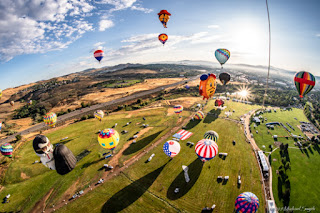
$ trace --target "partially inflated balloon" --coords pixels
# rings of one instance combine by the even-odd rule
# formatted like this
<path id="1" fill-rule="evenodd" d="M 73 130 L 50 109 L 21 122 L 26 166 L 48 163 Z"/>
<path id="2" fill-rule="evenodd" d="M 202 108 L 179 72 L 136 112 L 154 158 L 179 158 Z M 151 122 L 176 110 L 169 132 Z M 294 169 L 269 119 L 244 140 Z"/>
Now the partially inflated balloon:
<path id="1" fill-rule="evenodd" d="M 55 163 L 56 170 L 58 174 L 63 175 L 67 174 L 75 168 L 77 160 L 73 154 L 70 149 L 68 149 L 65 145 L 61 144 L 58 144 L 55 148 L 53 152 L 54 159 Z"/>
<path id="2" fill-rule="evenodd" d="M 194 119 L 201 120 L 204 118 L 204 113 L 201 111 L 197 111 L 194 117 L 196 118 Z"/>
<path id="3" fill-rule="evenodd" d="M 158 14 L 160 22 L 162 23 L 165 28 L 167 28 L 167 26 L 166 26 L 168 21 L 169 21 L 171 14 L 166 10 L 161 10 Z"/>
<path id="4" fill-rule="evenodd" d="M 215 102 L 215 106 L 219 106 L 218 107 L 222 106 L 223 108 L 224 102 L 222 99 L 216 99 Z"/>
<path id="5" fill-rule="evenodd" d="M 183 110 L 183 106 L 181 105 L 175 105 L 174 107 L 174 111 L 176 114 L 180 114 Z"/>
<path id="6" fill-rule="evenodd" d="M 96 59 L 97 60 L 100 62 L 102 59 L 104 55 L 104 52 L 101 50 L 97 50 L 94 52 L 94 56 Z"/>
<path id="7" fill-rule="evenodd" d="M 102 110 L 98 110 L 94 112 L 94 114 L 95 118 L 97 118 L 100 122 L 104 116 L 104 112 Z"/>
<path id="8" fill-rule="evenodd" d="M 241 193 L 237 198 L 235 202 L 235 207 L 236 213 L 256 213 L 259 207 L 259 201 L 258 197 L 254 194 L 250 192 L 243 192 L 245 193 Z"/>
<path id="9" fill-rule="evenodd" d="M 219 76 L 219 79 L 223 85 L 226 85 L 230 80 L 231 79 L 230 74 L 223 72 L 225 73 L 221 73 Z"/>
<path id="10" fill-rule="evenodd" d="M 14 101 L 10 101 L 10 105 L 13 106 L 14 106 Z"/>
<path id="11" fill-rule="evenodd" d="M 221 65 L 221 66 L 226 63 L 226 62 L 230 57 L 230 51 L 226 49 L 217 49 L 215 52 L 215 56 L 218 61 Z"/>
<path id="12" fill-rule="evenodd" d="M 100 134 L 98 136 L 98 141 L 100 145 L 104 148 L 112 150 L 118 145 L 120 137 L 117 131 L 111 128 L 101 131 Z"/>
<path id="13" fill-rule="evenodd" d="M 296 88 L 299 93 L 300 98 L 303 98 L 303 96 L 310 92 L 313 88 L 315 86 L 315 82 L 316 82 L 315 78 L 311 73 L 303 71 L 302 71 L 300 72 L 299 72 L 295 75 L 294 80 Z"/>
<path id="14" fill-rule="evenodd" d="M 199 94 L 204 97 L 202 98 L 205 99 L 210 99 L 208 98 L 212 97 L 216 90 L 216 76 L 213 74 L 203 74 L 200 78 Z"/>
<path id="15" fill-rule="evenodd" d="M 44 121 L 47 126 L 54 127 L 57 121 L 57 115 L 55 113 L 51 112 L 49 113 L 47 113 L 44 117 Z"/>
<path id="16" fill-rule="evenodd" d="M 160 34 L 158 37 L 159 41 L 164 45 L 168 39 L 168 38 L 167 34 Z"/>
<path id="17" fill-rule="evenodd" d="M 174 157 L 175 156 L 179 153 L 181 148 L 180 143 L 177 142 L 173 140 L 170 140 L 166 142 L 163 146 L 163 150 L 166 155 L 170 157 Z"/>
<path id="18" fill-rule="evenodd" d="M 206 161 L 213 159 L 217 154 L 218 152 L 218 145 L 212 140 L 206 139 L 202 139 L 197 143 L 195 147 L 195 151 L 199 159 L 205 162 Z"/>
<path id="19" fill-rule="evenodd" d="M 32 100 L 29 100 L 28 103 L 28 105 L 31 105 L 32 104 Z"/>
<path id="20" fill-rule="evenodd" d="M 215 141 L 213 142 L 217 142 L 219 137 L 219 136 L 215 131 L 211 130 L 207 131 L 204 135 L 204 139 L 209 139 Z"/>
<path id="21" fill-rule="evenodd" d="M 12 157 L 13 148 L 11 144 L 10 143 L 6 143 L 2 145 L 0 149 L 1 150 L 1 154 L 7 157 L 11 157 L 10 158 Z"/>

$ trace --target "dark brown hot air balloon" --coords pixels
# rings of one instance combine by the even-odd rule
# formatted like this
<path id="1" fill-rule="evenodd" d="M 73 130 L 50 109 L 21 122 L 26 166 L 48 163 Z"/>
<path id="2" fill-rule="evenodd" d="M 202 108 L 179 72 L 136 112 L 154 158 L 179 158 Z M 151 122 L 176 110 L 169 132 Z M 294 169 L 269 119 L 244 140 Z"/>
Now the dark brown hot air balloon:
<path id="1" fill-rule="evenodd" d="M 62 144 L 58 144 L 55 148 L 53 153 L 55 161 L 55 165 L 57 173 L 61 175 L 64 175 L 68 173 L 74 169 L 76 165 L 77 160 L 76 159 L 72 152 L 66 146 Z"/>
<path id="2" fill-rule="evenodd" d="M 230 74 L 229 74 L 225 72 L 224 72 L 219 75 L 219 79 L 223 85 L 225 85 L 229 82 L 231 78 Z"/>

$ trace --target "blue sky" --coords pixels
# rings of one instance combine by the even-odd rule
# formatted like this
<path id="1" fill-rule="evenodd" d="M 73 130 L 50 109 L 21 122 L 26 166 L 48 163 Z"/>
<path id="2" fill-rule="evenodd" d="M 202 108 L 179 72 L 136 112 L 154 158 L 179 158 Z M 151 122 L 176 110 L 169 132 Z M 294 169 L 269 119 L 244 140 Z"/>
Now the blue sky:
<path id="1" fill-rule="evenodd" d="M 268 30 L 265 0 L 228 0 L 224 1 L 210 0 L 164 0 L 160 1 L 148 0 L 39 0 L 16 1 L 0 1 L 0 88 L 2 89 L 79 71 L 89 68 L 96 68 L 124 63 L 148 63 L 166 61 L 195 60 L 207 60 L 218 66 L 213 52 L 218 48 L 226 48 L 230 50 L 231 56 L 225 67 L 229 64 L 238 64 L 267 65 L 268 59 Z M 320 76 L 320 26 L 319 22 L 320 18 L 320 1 L 314 0 L 269 0 L 269 5 L 271 21 L 272 45 L 271 65 L 276 67 L 296 71 L 305 70 Z M 165 30 L 159 21 L 157 14 L 162 9 L 168 10 L 172 15 Z M 102 48 L 105 52 L 105 56 L 100 65 L 93 57 L 93 51 Z M 156 38 L 160 33 L 167 33 L 169 38 L 164 47 Z"/>

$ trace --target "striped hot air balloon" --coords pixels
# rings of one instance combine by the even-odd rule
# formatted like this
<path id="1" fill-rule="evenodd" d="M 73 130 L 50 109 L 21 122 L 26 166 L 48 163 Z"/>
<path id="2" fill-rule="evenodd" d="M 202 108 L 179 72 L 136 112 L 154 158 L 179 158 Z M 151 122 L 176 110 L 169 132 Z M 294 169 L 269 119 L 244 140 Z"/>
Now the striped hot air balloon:
<path id="1" fill-rule="evenodd" d="M 118 145 L 120 137 L 118 132 L 115 130 L 111 128 L 107 128 L 109 129 L 104 129 L 103 132 L 102 130 L 98 136 L 98 141 L 100 145 L 104 148 L 111 150 L 116 149 L 114 148 Z"/>
<path id="2" fill-rule="evenodd" d="M 176 114 L 180 114 L 183 110 L 183 106 L 181 105 L 175 105 L 174 107 L 174 111 Z"/>
<path id="3" fill-rule="evenodd" d="M 230 51 L 226 49 L 217 49 L 215 52 L 215 56 L 218 61 L 221 65 L 222 68 L 222 65 L 226 63 L 226 62 L 230 57 Z"/>
<path id="4" fill-rule="evenodd" d="M 1 154 L 7 157 L 12 157 L 13 148 L 11 144 L 10 143 L 6 143 L 2 145 L 0 149 L 1 150 Z"/>
<path id="5" fill-rule="evenodd" d="M 94 58 L 95 56 L 96 60 L 100 61 L 99 62 L 100 64 L 100 62 L 104 56 L 104 52 L 101 50 L 96 50 L 94 53 Z"/>
<path id="6" fill-rule="evenodd" d="M 217 142 L 219 137 L 218 133 L 214 132 L 216 131 L 210 130 L 208 131 L 204 134 L 204 139 L 209 139 L 215 141 L 213 142 Z"/>
<path id="7" fill-rule="evenodd" d="M 104 116 L 104 112 L 102 110 L 98 110 L 94 112 L 94 114 L 95 118 L 97 118 L 100 122 Z"/>
<path id="8" fill-rule="evenodd" d="M 259 201 L 258 197 L 254 194 L 250 192 L 243 192 L 245 193 L 241 193 L 237 198 L 235 202 L 235 209 L 237 213 L 256 213 L 259 207 Z"/>
<path id="9" fill-rule="evenodd" d="M 301 98 L 312 90 L 315 85 L 316 81 L 315 82 L 315 78 L 311 73 L 303 71 L 302 71 L 300 72 L 299 72 L 295 75 L 294 80 L 296 88 L 299 93 L 300 98 Z"/>
<path id="10" fill-rule="evenodd" d="M 175 156 L 179 153 L 181 148 L 180 143 L 173 140 L 170 140 L 165 143 L 164 142 L 163 149 L 164 153 L 168 156 L 170 157 L 174 157 Z"/>
<path id="11" fill-rule="evenodd" d="M 194 118 L 198 120 L 202 120 L 204 117 L 204 113 L 201 111 L 197 111 L 194 117 Z"/>
<path id="12" fill-rule="evenodd" d="M 218 146 L 213 140 L 207 139 L 202 139 L 197 143 L 195 147 L 195 151 L 200 160 L 204 161 L 204 162 L 212 159 L 217 155 L 218 151 Z"/>
<path id="13" fill-rule="evenodd" d="M 47 126 L 54 127 L 57 121 L 57 115 L 55 113 L 51 112 L 49 113 L 47 113 L 44 117 L 44 121 Z"/>

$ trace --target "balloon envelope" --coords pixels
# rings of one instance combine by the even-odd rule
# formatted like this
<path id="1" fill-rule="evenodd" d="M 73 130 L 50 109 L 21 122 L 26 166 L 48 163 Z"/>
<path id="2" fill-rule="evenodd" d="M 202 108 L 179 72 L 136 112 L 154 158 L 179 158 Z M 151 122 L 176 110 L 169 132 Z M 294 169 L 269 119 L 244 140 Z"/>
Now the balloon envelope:
<path id="1" fill-rule="evenodd" d="M 0 100 L 2 97 L 2 90 L 0 88 Z"/>
<path id="2" fill-rule="evenodd" d="M 219 75 L 219 79 L 223 85 L 225 85 L 229 82 L 231 78 L 230 74 L 229 74 L 225 72 L 224 73 L 220 73 Z"/>
<path id="3" fill-rule="evenodd" d="M 180 114 L 183 110 L 183 106 L 181 105 L 175 105 L 174 107 L 174 111 L 176 114 Z"/>
<path id="4" fill-rule="evenodd" d="M 13 149 L 12 145 L 10 143 L 6 143 L 2 145 L 0 149 L 1 150 L 1 154 L 7 157 L 12 157 Z"/>
<path id="5" fill-rule="evenodd" d="M 55 113 L 51 112 L 47 113 L 44 117 L 44 121 L 47 126 L 54 127 L 57 121 L 57 115 Z"/>
<path id="6" fill-rule="evenodd" d="M 235 202 L 235 209 L 237 213 L 254 213 L 258 210 L 259 206 L 259 201 L 258 197 L 254 194 L 250 192 L 243 192 L 245 193 L 241 193 L 237 198 Z"/>
<path id="7" fill-rule="evenodd" d="M 219 106 L 217 107 L 223 106 L 224 102 L 222 99 L 216 99 L 215 102 L 215 106 Z"/>
<path id="8" fill-rule="evenodd" d="M 201 111 L 197 111 L 194 117 L 196 118 L 194 119 L 201 120 L 204 118 L 204 113 Z"/>
<path id="9" fill-rule="evenodd" d="M 165 28 L 167 28 L 167 26 L 166 26 L 168 21 L 169 21 L 171 14 L 166 10 L 161 10 L 158 14 L 160 22 L 162 23 Z"/>
<path id="10" fill-rule="evenodd" d="M 94 114 L 95 118 L 97 118 L 100 122 L 104 116 L 104 112 L 102 110 L 98 110 L 94 112 Z"/>
<path id="11" fill-rule="evenodd" d="M 98 136 L 98 141 L 100 145 L 104 148 L 112 150 L 118 145 L 120 137 L 118 132 L 115 130 L 111 128 L 109 128 L 100 132 L 100 134 Z"/>
<path id="12" fill-rule="evenodd" d="M 299 93 L 300 98 L 301 98 L 312 90 L 315 85 L 316 80 L 315 79 L 315 78 L 311 73 L 303 71 L 296 73 L 294 80 L 296 88 Z"/>
<path id="13" fill-rule="evenodd" d="M 165 143 L 164 142 L 163 149 L 164 153 L 168 156 L 170 157 L 174 157 L 175 156 L 179 153 L 181 148 L 180 143 L 173 140 L 170 140 Z"/>
<path id="14" fill-rule="evenodd" d="M 97 50 L 94 52 L 94 56 L 96 59 L 97 60 L 100 62 L 104 56 L 104 52 L 101 50 Z"/>
<path id="15" fill-rule="evenodd" d="M 14 106 L 14 101 L 10 101 L 10 105 L 13 106 Z"/>
<path id="16" fill-rule="evenodd" d="M 226 49 L 217 49 L 215 52 L 215 56 L 218 61 L 221 65 L 222 66 L 230 57 L 230 51 Z"/>
<path id="17" fill-rule="evenodd" d="M 195 151 L 199 159 L 205 162 L 206 161 L 213 159 L 217 154 L 218 152 L 218 145 L 213 140 L 207 139 L 202 139 L 197 143 L 195 147 Z"/>
<path id="18" fill-rule="evenodd" d="M 199 93 L 202 97 L 203 95 L 203 99 L 210 99 L 208 98 L 212 97 L 216 90 L 216 76 L 213 74 L 203 74 L 200 78 Z"/>
<path id="19" fill-rule="evenodd" d="M 54 157 L 56 170 L 58 174 L 63 175 L 67 174 L 75 168 L 77 160 L 76 159 L 72 152 L 66 146 L 62 144 L 58 144 L 55 148 L 53 154 Z"/>
<path id="20" fill-rule="evenodd" d="M 209 139 L 215 141 L 213 142 L 217 142 L 219 137 L 218 133 L 214 132 L 216 131 L 210 130 L 208 131 L 204 134 L 204 139 Z"/>
<path id="21" fill-rule="evenodd" d="M 164 45 L 168 39 L 168 38 L 167 34 L 160 34 L 158 37 L 159 41 Z"/>

